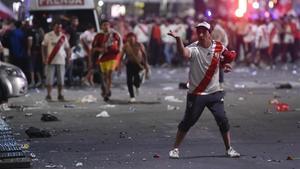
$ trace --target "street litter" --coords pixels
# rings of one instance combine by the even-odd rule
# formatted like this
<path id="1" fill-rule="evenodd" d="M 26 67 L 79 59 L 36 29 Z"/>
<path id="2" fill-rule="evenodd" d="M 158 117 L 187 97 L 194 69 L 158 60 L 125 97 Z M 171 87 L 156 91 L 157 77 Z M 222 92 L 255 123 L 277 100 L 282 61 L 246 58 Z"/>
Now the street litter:
<path id="1" fill-rule="evenodd" d="M 278 84 L 274 87 L 277 89 L 292 89 L 293 88 L 291 84 L 289 83 L 281 83 L 283 84 Z"/>
<path id="2" fill-rule="evenodd" d="M 81 100 L 82 103 L 92 103 L 97 102 L 97 98 L 92 95 L 86 95 L 88 96 L 84 96 Z"/>
<path id="3" fill-rule="evenodd" d="M 119 138 L 126 138 L 127 132 L 120 132 L 119 134 Z"/>
<path id="4" fill-rule="evenodd" d="M 257 71 L 253 71 L 251 74 L 252 76 L 256 76 L 257 75 Z"/>
<path id="5" fill-rule="evenodd" d="M 244 84 L 235 84 L 234 87 L 238 89 L 242 89 L 246 87 Z"/>
<path id="6" fill-rule="evenodd" d="M 35 105 L 38 105 L 43 106 L 48 104 L 48 102 L 44 100 L 40 100 L 42 101 L 37 101 L 36 100 Z"/>
<path id="7" fill-rule="evenodd" d="M 24 144 L 20 146 L 22 147 L 21 148 L 25 150 L 29 149 L 30 145 L 28 144 Z"/>
<path id="8" fill-rule="evenodd" d="M 105 117 L 103 118 L 107 117 L 111 117 L 110 116 L 107 111 L 102 111 L 102 112 L 96 115 L 96 117 Z"/>
<path id="9" fill-rule="evenodd" d="M 290 107 L 289 104 L 281 102 L 276 98 L 274 98 L 269 101 L 269 105 L 273 106 L 271 107 L 269 107 L 266 112 L 267 113 L 272 113 L 271 109 L 275 109 L 278 112 L 285 112 L 290 111 Z"/>
<path id="10" fill-rule="evenodd" d="M 154 153 L 153 158 L 160 158 L 160 155 L 159 154 L 155 154 Z"/>
<path id="11" fill-rule="evenodd" d="M 37 128 L 33 127 L 31 127 L 24 132 L 31 138 L 40 138 L 51 137 L 51 135 L 49 131 L 45 130 L 41 130 Z"/>
<path id="12" fill-rule="evenodd" d="M 48 168 L 57 168 L 57 165 L 51 164 L 49 164 L 44 167 Z"/>
<path id="13" fill-rule="evenodd" d="M 29 117 L 33 115 L 32 113 L 25 113 L 25 117 Z"/>
<path id="14" fill-rule="evenodd" d="M 105 104 L 107 105 L 103 105 L 99 106 L 100 109 L 113 108 L 117 107 L 115 106 L 117 105 Z"/>
<path id="15" fill-rule="evenodd" d="M 177 98 L 174 97 L 176 96 L 167 96 L 163 99 L 170 102 L 175 102 L 182 103 L 183 101 Z"/>
<path id="16" fill-rule="evenodd" d="M 36 155 L 34 153 L 30 153 L 30 157 L 32 158 L 36 158 Z"/>
<path id="17" fill-rule="evenodd" d="M 239 97 L 238 100 L 240 101 L 244 101 L 246 99 L 243 97 Z"/>
<path id="18" fill-rule="evenodd" d="M 286 103 L 280 103 L 276 104 L 276 110 L 279 112 L 285 112 L 290 110 L 289 105 Z"/>
<path id="19" fill-rule="evenodd" d="M 73 104 L 66 104 L 65 103 L 64 108 L 75 108 L 77 106 Z"/>
<path id="20" fill-rule="evenodd" d="M 294 70 L 293 69 L 292 74 L 296 75 L 298 73 L 296 72 L 298 71 Z"/>
<path id="21" fill-rule="evenodd" d="M 174 88 L 172 87 L 164 87 L 163 90 L 167 91 L 174 90 Z"/>
<path id="22" fill-rule="evenodd" d="M 130 106 L 129 108 L 129 112 L 135 112 L 136 110 L 134 107 Z"/>
<path id="23" fill-rule="evenodd" d="M 78 162 L 78 164 L 77 162 L 75 166 L 78 167 L 82 167 L 83 165 L 83 163 L 82 162 Z"/>
<path id="24" fill-rule="evenodd" d="M 47 113 L 48 114 L 42 114 L 41 120 L 47 122 L 54 121 L 58 121 L 58 118 L 52 115 Z"/>
<path id="25" fill-rule="evenodd" d="M 62 165 L 49 164 L 44 167 L 48 168 L 64 168 L 64 166 Z"/>
<path id="26" fill-rule="evenodd" d="M 0 105 L 0 111 L 7 111 L 11 110 L 8 105 L 9 104 L 4 103 Z"/>
<path id="27" fill-rule="evenodd" d="M 181 108 L 178 106 L 174 106 L 168 105 L 167 108 L 168 111 L 175 110 L 179 110 Z"/>
<path id="28" fill-rule="evenodd" d="M 271 162 L 276 162 L 280 163 L 282 161 L 278 160 L 270 159 L 266 161 Z"/>

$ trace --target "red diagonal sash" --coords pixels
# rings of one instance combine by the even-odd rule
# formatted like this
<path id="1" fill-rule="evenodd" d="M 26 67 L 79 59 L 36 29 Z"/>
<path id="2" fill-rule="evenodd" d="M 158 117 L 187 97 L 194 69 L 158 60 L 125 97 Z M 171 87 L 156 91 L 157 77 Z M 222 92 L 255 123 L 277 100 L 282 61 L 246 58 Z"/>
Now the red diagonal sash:
<path id="1" fill-rule="evenodd" d="M 204 76 L 204 77 L 199 84 L 195 89 L 193 92 L 193 94 L 195 94 L 202 93 L 207 87 L 211 81 L 212 77 L 213 77 L 217 67 L 218 67 L 219 59 L 220 56 L 219 56 L 222 51 L 223 48 L 221 43 L 220 42 L 216 42 L 216 46 L 215 47 L 214 52 L 211 63 L 209 67 Z"/>
<path id="2" fill-rule="evenodd" d="M 143 28 L 140 24 L 139 27 L 141 31 L 142 31 L 145 36 L 147 36 L 147 33 L 145 29 L 144 30 L 144 26 Z"/>
<path id="3" fill-rule="evenodd" d="M 65 41 L 65 36 L 61 36 L 60 38 L 53 49 L 52 50 L 50 54 L 47 59 L 47 63 L 50 64 L 51 64 L 51 63 L 53 60 L 55 56 Z"/>

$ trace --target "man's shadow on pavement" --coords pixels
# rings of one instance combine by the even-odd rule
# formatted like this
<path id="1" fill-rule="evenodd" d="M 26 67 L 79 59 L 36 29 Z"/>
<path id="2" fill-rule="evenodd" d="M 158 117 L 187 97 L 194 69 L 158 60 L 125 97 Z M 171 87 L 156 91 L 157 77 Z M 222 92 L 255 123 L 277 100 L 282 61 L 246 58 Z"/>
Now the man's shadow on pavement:
<path id="1" fill-rule="evenodd" d="M 161 104 L 161 102 L 157 101 L 140 101 L 130 102 L 127 100 L 111 99 L 109 100 L 105 103 L 120 105 L 128 105 L 137 104 L 152 105 L 157 104 Z"/>

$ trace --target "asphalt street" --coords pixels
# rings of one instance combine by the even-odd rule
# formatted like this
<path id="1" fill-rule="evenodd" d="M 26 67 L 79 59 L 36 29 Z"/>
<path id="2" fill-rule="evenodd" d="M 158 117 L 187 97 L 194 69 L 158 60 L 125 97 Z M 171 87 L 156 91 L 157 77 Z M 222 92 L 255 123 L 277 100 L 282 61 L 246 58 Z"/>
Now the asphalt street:
<path id="1" fill-rule="evenodd" d="M 243 155 L 239 158 L 232 159 L 225 156 L 225 151 L 219 131 L 211 113 L 206 109 L 198 122 L 190 131 L 180 148 L 181 158 L 177 160 L 169 159 L 168 154 L 174 141 L 178 124 L 183 116 L 185 108 L 186 90 L 177 88 L 179 83 L 187 81 L 188 69 L 184 68 L 173 69 L 169 68 L 153 68 L 151 78 L 144 83 L 137 97 L 137 102 L 133 104 L 128 103 L 129 98 L 124 73 L 120 76 L 115 76 L 111 101 L 107 104 L 101 99 L 99 87 L 77 87 L 65 89 L 65 96 L 68 102 L 49 102 L 44 101 L 46 93 L 45 89 L 32 89 L 25 97 L 9 99 L 10 110 L 3 111 L 1 115 L 7 118 L 7 122 L 13 129 L 18 142 L 29 145 L 29 150 L 32 154 L 32 169 L 45 168 L 120 169 L 165 169 L 169 168 L 180 169 L 190 168 L 197 169 L 300 169 L 300 69 L 292 66 L 287 70 L 282 70 L 278 68 L 274 70 L 259 70 L 247 68 L 237 68 L 231 73 L 225 75 L 226 82 L 225 108 L 230 121 L 233 147 Z M 49 130 L 53 136 L 47 138 L 29 138 L 24 131 L 30 127 L 34 127 Z M 288 111 L 278 112 L 275 108 L 273 97 L 280 102 L 286 103 L 290 106 Z M 46 113 L 52 114 L 60 120 L 52 122 L 41 122 L 41 116 Z M 275 87 L 287 83 L 291 84 L 292 89 L 276 89 Z M 53 90 L 53 98 L 56 98 L 56 90 Z M 289 156 L 294 160 L 287 160 Z"/>

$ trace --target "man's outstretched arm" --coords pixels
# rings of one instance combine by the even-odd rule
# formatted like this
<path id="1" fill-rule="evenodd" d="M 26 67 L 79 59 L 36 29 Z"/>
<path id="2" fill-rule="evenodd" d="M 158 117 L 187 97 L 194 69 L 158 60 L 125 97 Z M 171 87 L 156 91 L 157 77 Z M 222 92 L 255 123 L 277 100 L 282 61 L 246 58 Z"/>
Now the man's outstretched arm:
<path id="1" fill-rule="evenodd" d="M 190 51 L 185 47 L 184 46 L 182 39 L 172 31 L 170 29 L 170 33 L 169 31 L 168 35 L 171 36 L 176 39 L 177 49 L 180 55 L 187 59 L 190 58 Z"/>

